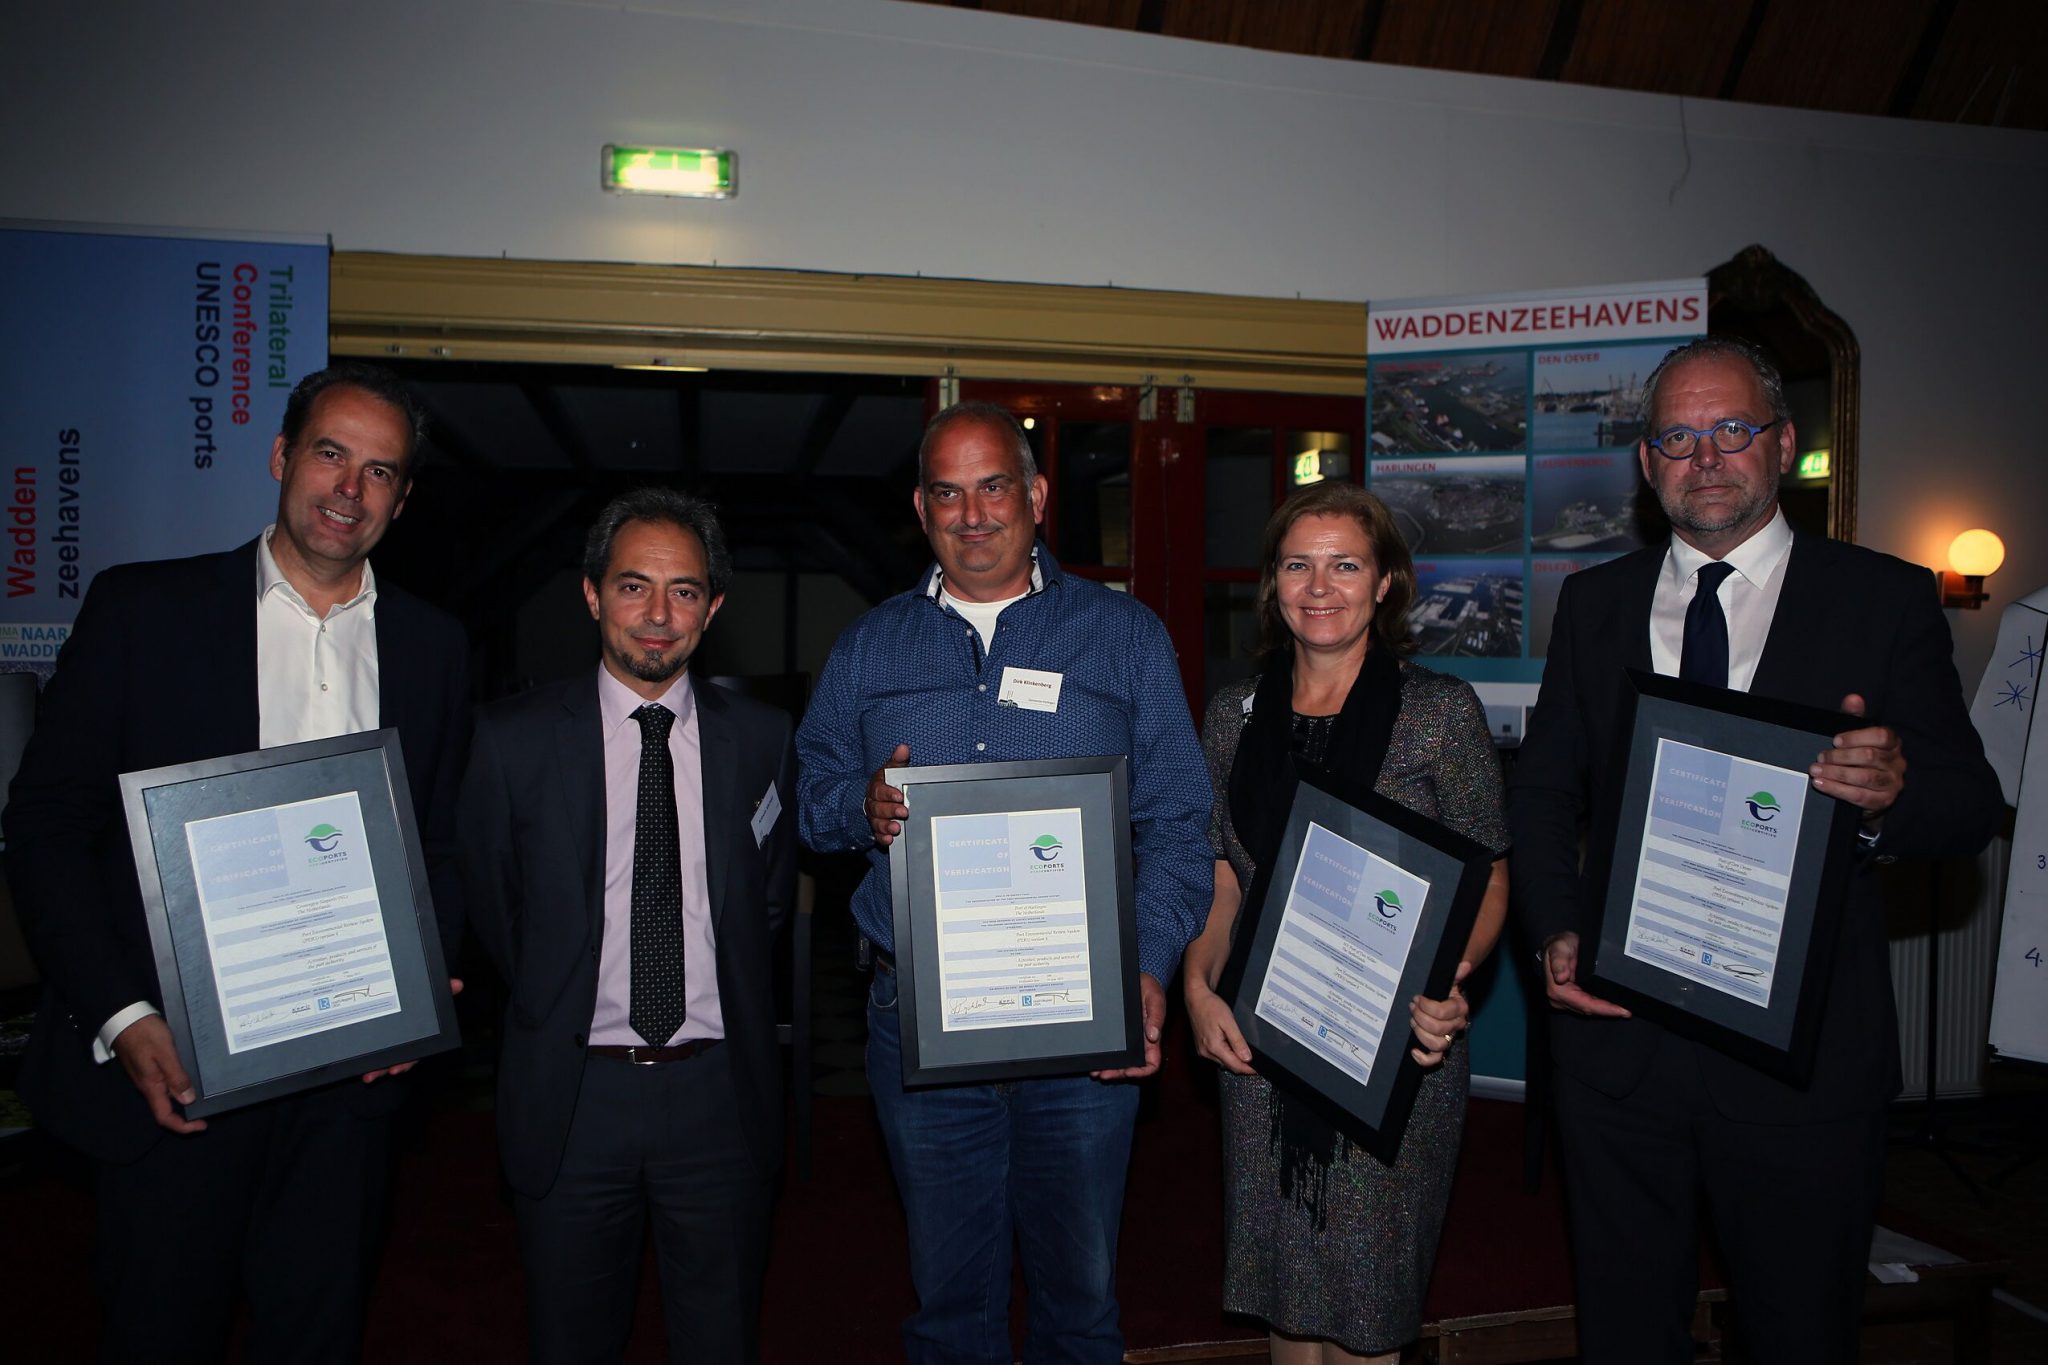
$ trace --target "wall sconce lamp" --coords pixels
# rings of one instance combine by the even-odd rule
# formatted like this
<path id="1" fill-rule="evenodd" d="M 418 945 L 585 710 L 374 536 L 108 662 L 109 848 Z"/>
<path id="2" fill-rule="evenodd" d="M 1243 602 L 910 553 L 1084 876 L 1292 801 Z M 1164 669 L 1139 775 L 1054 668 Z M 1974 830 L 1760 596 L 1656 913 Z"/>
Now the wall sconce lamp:
<path id="1" fill-rule="evenodd" d="M 1950 568 L 1941 574 L 1943 607 L 1954 609 L 1980 609 L 1989 598 L 1983 587 L 1984 579 L 2001 567 L 2005 554 L 2005 547 L 1997 535 L 1986 529 L 1972 529 L 1959 534 L 1948 549 Z"/>

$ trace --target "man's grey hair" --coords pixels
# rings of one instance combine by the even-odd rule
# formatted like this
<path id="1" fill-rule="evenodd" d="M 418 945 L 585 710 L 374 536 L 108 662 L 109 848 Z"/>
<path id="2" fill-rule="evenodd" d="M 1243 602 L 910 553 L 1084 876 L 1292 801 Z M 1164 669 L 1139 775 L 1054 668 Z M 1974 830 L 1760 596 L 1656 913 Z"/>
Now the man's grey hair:
<path id="1" fill-rule="evenodd" d="M 1762 389 L 1773 420 L 1779 422 L 1789 420 L 1790 412 L 1785 397 L 1783 379 L 1778 369 L 1760 348 L 1748 342 L 1725 336 L 1705 336 L 1675 348 L 1666 354 L 1644 384 L 1637 414 L 1646 435 L 1656 435 L 1650 429 L 1655 420 L 1657 396 L 1664 376 L 1673 367 L 1686 361 L 1703 358 L 1730 358 L 1740 360 L 1750 368 Z"/>
<path id="2" fill-rule="evenodd" d="M 918 450 L 918 487 L 923 488 L 928 481 L 930 452 L 944 432 L 956 424 L 973 423 L 984 425 L 1009 441 L 1018 459 L 1024 482 L 1029 483 L 1038 476 L 1038 467 L 1028 439 L 1015 416 L 1000 405 L 978 400 L 966 400 L 950 405 L 935 415 L 927 425 Z"/>
<path id="3" fill-rule="evenodd" d="M 601 584 L 608 570 L 616 537 L 627 524 L 635 522 L 667 523 L 694 533 L 703 547 L 707 564 L 709 594 L 713 599 L 725 593 L 732 574 L 732 563 L 722 526 L 713 505 L 708 501 L 666 486 L 652 485 L 640 487 L 617 497 L 604 508 L 587 536 L 583 561 L 584 576 L 594 584 Z"/>

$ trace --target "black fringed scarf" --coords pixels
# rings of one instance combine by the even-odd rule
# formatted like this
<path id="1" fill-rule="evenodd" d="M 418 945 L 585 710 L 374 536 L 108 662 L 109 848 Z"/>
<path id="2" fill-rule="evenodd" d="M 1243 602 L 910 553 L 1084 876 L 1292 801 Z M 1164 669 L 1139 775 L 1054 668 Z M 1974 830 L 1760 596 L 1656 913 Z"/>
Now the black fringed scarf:
<path id="1" fill-rule="evenodd" d="M 1277 856 L 1297 784 L 1298 762 L 1294 754 L 1292 650 L 1283 650 L 1268 664 L 1256 687 L 1252 712 L 1240 735 L 1229 777 L 1229 804 L 1235 832 L 1257 869 L 1271 868 Z M 1400 667 L 1390 649 L 1369 647 L 1358 675 L 1334 721 L 1320 768 L 1340 791 L 1370 792 L 1377 783 L 1400 704 Z M 1271 1142 L 1278 1147 L 1282 1198 L 1298 1201 L 1319 1230 L 1326 1222 L 1325 1196 L 1329 1166 L 1350 1142 L 1309 1103 L 1288 1098 L 1277 1084 L 1272 1089 Z M 1248 944 L 1251 935 L 1241 916 L 1233 931 L 1239 942 Z"/>

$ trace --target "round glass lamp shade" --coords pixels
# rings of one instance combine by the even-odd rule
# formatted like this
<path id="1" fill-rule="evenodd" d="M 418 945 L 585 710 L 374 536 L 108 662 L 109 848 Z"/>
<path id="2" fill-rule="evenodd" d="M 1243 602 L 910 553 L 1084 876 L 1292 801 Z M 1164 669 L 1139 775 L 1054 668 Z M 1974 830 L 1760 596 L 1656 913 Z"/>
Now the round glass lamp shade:
<path id="1" fill-rule="evenodd" d="M 1958 535 L 1949 548 L 1950 567 L 1958 574 L 1980 578 L 1994 574 L 2002 564 L 2005 556 L 2005 547 L 1997 535 L 1987 529 L 1972 529 Z"/>

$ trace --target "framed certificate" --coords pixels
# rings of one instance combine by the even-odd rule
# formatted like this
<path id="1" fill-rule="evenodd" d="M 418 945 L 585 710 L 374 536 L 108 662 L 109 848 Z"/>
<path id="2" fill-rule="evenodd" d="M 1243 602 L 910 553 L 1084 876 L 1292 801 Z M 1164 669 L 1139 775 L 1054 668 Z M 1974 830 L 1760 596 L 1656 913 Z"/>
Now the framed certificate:
<path id="1" fill-rule="evenodd" d="M 1866 724 L 1854 717 L 1631 670 L 1624 722 L 1629 738 L 1618 773 L 1619 817 L 1600 924 L 1587 965 L 1597 993 L 1796 1085 L 1807 1080 L 1856 842 L 1859 809 L 1813 789 L 1807 769 L 1837 733 Z"/>
<path id="2" fill-rule="evenodd" d="M 120 785 L 169 1028 L 198 1098 L 183 1108 L 188 1118 L 205 1116 L 455 1047 L 459 1037 L 396 730 L 386 729 L 122 775 Z"/>
<path id="3" fill-rule="evenodd" d="M 1143 1064 L 1143 1036 L 1137 965 L 1126 759 L 1117 757 L 893 768 L 884 780 L 904 791 L 910 814 L 889 850 L 905 1086 L 1077 1074 Z"/>
<path id="4" fill-rule="evenodd" d="M 1316 775 L 1301 776 L 1276 859 L 1257 873 L 1236 925 L 1232 956 L 1219 985 L 1262 1073 L 1312 1104 L 1361 1145 L 1392 1161 L 1424 1069 L 1410 1056 L 1409 1000 L 1416 995 L 1447 996 L 1486 889 L 1495 855 L 1483 846 L 1374 793 L 1340 793 Z"/>

